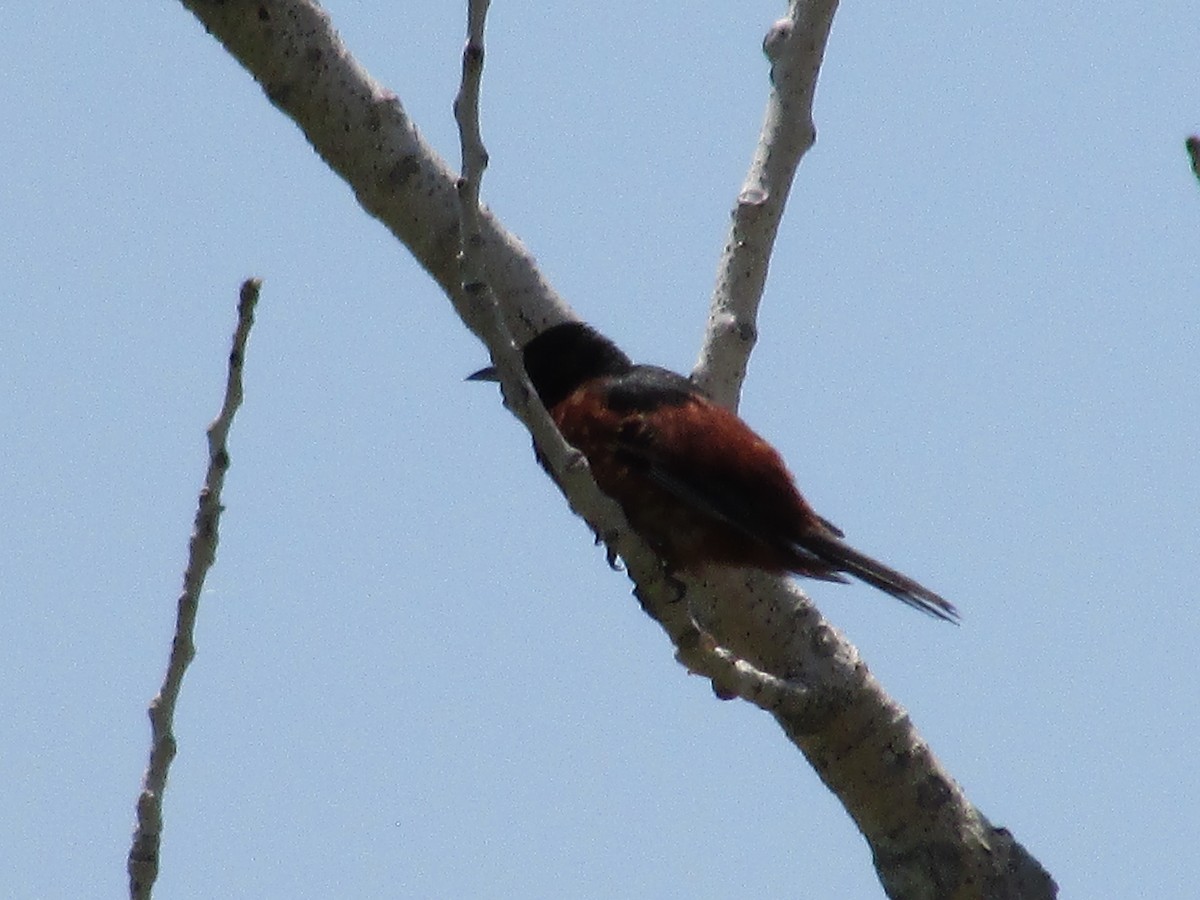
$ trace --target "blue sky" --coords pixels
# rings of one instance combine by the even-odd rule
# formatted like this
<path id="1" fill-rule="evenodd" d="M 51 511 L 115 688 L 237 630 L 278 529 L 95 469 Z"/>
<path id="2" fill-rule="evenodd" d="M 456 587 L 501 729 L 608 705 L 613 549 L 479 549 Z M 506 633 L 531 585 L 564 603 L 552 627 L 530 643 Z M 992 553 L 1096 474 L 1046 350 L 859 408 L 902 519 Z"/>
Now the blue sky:
<path id="1" fill-rule="evenodd" d="M 0 640 L 0 806 L 9 813 L 0 876 L 15 897 L 120 896 L 134 800 L 147 752 L 146 704 L 160 682 L 204 456 L 204 427 L 218 409 L 238 283 L 251 274 L 265 280 L 246 370 L 247 399 L 233 430 L 220 553 L 201 605 L 195 660 L 178 711 L 179 754 L 168 786 L 161 897 L 880 897 L 862 838 L 765 714 L 718 700 L 672 661 L 670 648 L 532 461 L 527 439 L 488 387 L 461 381 L 486 358 L 433 285 L 191 16 L 175 3 L 40 3 L 0 32 L 4 311 L 0 356 L 9 464 L 0 469 L 0 588 L 7 612 Z M 958 630 L 921 617 L 865 587 L 809 586 L 824 614 L 845 631 L 982 811 L 1022 840 L 1073 897 L 1186 896 L 1200 828 L 1194 572 L 1200 549 L 1200 186 L 1188 168 L 1182 141 L 1200 128 L 1200 20 L 1183 0 L 1142 7 L 1021 3 L 844 5 L 836 17 L 816 101 L 817 145 L 801 165 L 769 278 L 742 414 L 784 452 L 809 499 L 859 546 L 923 580 L 964 611 Z M 781 5 L 621 4 L 564 8 L 496 2 L 490 20 L 483 123 L 492 163 L 483 194 L 575 308 L 640 359 L 686 370 L 695 359 L 729 210 L 754 146 L 766 92 L 760 39 Z M 456 6 L 331 2 L 326 6 L 359 61 L 396 91 L 428 140 L 456 160 L 452 110 L 464 22 Z"/>

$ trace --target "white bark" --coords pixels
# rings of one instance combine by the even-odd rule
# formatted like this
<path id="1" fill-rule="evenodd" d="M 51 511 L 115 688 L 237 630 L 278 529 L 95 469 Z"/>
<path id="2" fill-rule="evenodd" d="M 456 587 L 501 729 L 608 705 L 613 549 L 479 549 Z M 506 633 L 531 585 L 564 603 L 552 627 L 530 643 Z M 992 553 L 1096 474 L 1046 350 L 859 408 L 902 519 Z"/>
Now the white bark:
<path id="1" fill-rule="evenodd" d="M 687 581 L 687 603 L 675 603 L 677 591 L 639 539 L 628 531 L 614 505 L 596 491 L 579 455 L 560 445 L 554 465 L 570 501 L 625 562 L 640 602 L 670 636 L 682 664 L 711 678 L 719 697 L 742 697 L 770 712 L 846 808 L 871 846 L 881 880 L 893 898 L 1052 897 L 1056 889 L 1046 872 L 1002 829 L 993 828 L 970 803 L 919 737 L 903 709 L 887 697 L 852 647 L 790 582 L 756 573 L 729 572 L 705 581 Z M 350 184 L 363 208 L 386 224 L 442 287 L 469 328 L 486 341 L 503 376 L 511 405 L 542 440 L 553 441 L 520 373 L 514 370 L 515 347 L 551 323 L 575 316 L 542 277 L 525 248 L 484 210 L 479 216 L 478 241 L 466 235 L 479 259 L 465 281 L 459 265 L 459 202 L 455 175 L 423 141 L 396 96 L 377 83 L 348 54 L 323 11 L 309 0 L 228 0 L 222 3 L 182 1 L 259 82 L 273 103 L 293 119 L 324 160 Z M 798 159 L 814 139 L 810 107 L 836 1 L 792 2 L 786 17 L 772 27 L 763 45 L 771 64 L 771 99 L 751 171 L 739 195 L 710 313 L 708 336 L 695 375 L 720 401 L 734 407 L 755 335 L 756 312 L 775 235 Z M 503 328 L 478 296 L 485 289 L 494 295 Z"/>
<path id="2" fill-rule="evenodd" d="M 184 675 L 195 654 L 193 638 L 201 591 L 206 577 L 216 558 L 223 483 L 229 463 L 227 437 L 243 397 L 242 378 L 243 362 L 261 283 L 255 278 L 244 282 L 239 295 L 238 317 L 229 357 L 225 396 L 220 411 L 207 430 L 209 457 L 205 479 L 200 494 L 184 577 L 183 591 L 177 601 L 177 620 L 163 685 L 148 707 L 151 726 L 151 753 L 136 806 L 136 826 L 127 862 L 131 897 L 135 900 L 148 900 L 157 877 L 162 827 L 163 796 L 170 767 L 177 749 L 174 733 L 174 715 Z"/>

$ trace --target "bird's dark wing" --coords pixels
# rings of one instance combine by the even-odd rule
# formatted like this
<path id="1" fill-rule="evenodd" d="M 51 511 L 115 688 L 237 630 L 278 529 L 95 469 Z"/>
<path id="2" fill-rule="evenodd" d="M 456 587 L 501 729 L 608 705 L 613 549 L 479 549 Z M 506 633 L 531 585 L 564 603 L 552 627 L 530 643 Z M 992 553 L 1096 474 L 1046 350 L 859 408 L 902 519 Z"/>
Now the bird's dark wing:
<path id="1" fill-rule="evenodd" d="M 636 365 L 626 374 L 606 379 L 604 387 L 605 400 L 608 408 L 617 415 L 632 415 L 653 413 L 661 409 L 678 408 L 695 399 L 707 400 L 703 393 L 687 378 L 667 369 L 646 365 Z"/>
<path id="2" fill-rule="evenodd" d="M 627 452 L 640 458 L 645 475 L 698 512 L 728 525 L 755 542 L 778 551 L 786 561 L 785 567 L 802 575 L 829 581 L 846 582 L 845 572 L 934 617 L 953 622 L 959 620 L 956 608 L 942 597 L 907 576 L 850 546 L 842 538 L 842 532 L 814 513 L 789 480 L 785 486 L 777 476 L 785 471 L 781 460 L 775 467 L 765 452 L 775 453 L 765 442 L 753 451 L 743 436 L 738 462 L 732 465 L 716 451 L 706 455 L 689 455 L 688 464 L 681 465 L 668 450 L 678 445 L 674 441 L 642 440 L 623 444 Z M 655 424 L 676 421 L 671 417 L 656 417 Z"/>
<path id="3" fill-rule="evenodd" d="M 682 477 L 670 468 L 651 459 L 647 459 L 645 471 L 649 478 L 691 508 L 694 512 L 724 524 L 750 540 L 786 553 L 790 563 L 788 568 L 805 572 L 811 577 L 837 582 L 846 583 L 847 579 L 833 571 L 824 571 L 828 565 L 821 557 L 794 541 L 780 539 L 779 535 L 764 530 L 743 496 L 730 490 L 728 485 L 699 482 L 695 479 Z"/>
<path id="4" fill-rule="evenodd" d="M 796 539 L 811 526 L 840 536 L 841 532 L 814 513 L 796 489 L 779 454 L 738 417 L 710 400 L 687 379 L 665 369 L 638 365 L 632 372 L 606 383 L 607 408 L 621 416 L 617 447 L 621 461 L 701 516 L 720 523 L 778 556 L 778 566 L 833 581 L 845 580 Z"/>
<path id="5" fill-rule="evenodd" d="M 709 452 L 688 459 L 705 460 L 710 464 L 724 462 L 726 466 L 716 465 L 718 469 L 730 467 L 731 460 L 714 458 L 711 445 L 718 439 L 710 427 L 714 415 L 719 419 L 724 431 L 734 433 L 740 446 L 756 455 L 760 466 L 772 467 L 770 459 L 763 459 L 765 447 L 782 468 L 783 460 L 739 418 L 715 404 L 688 379 L 672 371 L 652 366 L 639 365 L 626 375 L 609 381 L 605 392 L 608 405 L 614 412 L 639 418 L 662 409 L 676 408 L 680 418 L 675 425 L 686 433 L 683 440 L 655 440 L 652 428 L 649 439 L 635 436 L 629 449 L 634 453 L 659 458 L 660 464 L 652 467 L 654 476 L 666 487 L 713 515 L 740 526 L 750 517 L 744 496 L 731 492 L 729 480 L 693 484 L 704 475 L 695 472 L 691 478 L 683 477 L 688 467 L 669 467 L 671 450 L 685 449 L 690 455 L 698 442 L 710 445 Z M 834 535 L 843 538 L 844 532 L 829 520 L 816 515 L 819 522 Z"/>
<path id="6" fill-rule="evenodd" d="M 734 414 L 712 402 L 683 377 L 664 370 L 641 367 L 610 384 L 608 401 L 623 417 L 618 440 L 619 454 L 628 465 L 700 515 L 721 523 L 764 549 L 763 563 L 773 555 L 781 567 L 821 580 L 846 581 L 841 573 L 849 574 L 937 618 L 956 622 L 958 613 L 952 604 L 914 580 L 846 544 L 841 530 L 816 514 L 796 488 L 779 453 Z"/>

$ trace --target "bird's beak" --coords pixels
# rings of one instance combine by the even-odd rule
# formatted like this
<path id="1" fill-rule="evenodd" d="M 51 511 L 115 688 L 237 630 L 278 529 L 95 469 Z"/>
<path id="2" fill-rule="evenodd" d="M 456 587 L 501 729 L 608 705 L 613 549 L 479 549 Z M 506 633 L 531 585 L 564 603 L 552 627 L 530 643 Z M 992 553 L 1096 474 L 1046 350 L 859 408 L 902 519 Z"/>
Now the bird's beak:
<path id="1" fill-rule="evenodd" d="M 498 372 L 495 366 L 488 366 L 473 373 L 467 376 L 465 380 L 470 381 L 485 381 L 496 382 L 500 381 Z"/>

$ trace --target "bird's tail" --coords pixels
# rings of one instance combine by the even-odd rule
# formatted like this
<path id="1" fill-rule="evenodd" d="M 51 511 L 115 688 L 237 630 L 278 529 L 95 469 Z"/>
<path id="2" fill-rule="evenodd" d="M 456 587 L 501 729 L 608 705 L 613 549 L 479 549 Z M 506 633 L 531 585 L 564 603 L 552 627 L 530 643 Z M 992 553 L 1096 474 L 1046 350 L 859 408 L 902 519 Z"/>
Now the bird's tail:
<path id="1" fill-rule="evenodd" d="M 800 545 L 837 570 L 851 575 L 934 617 L 957 624 L 959 617 L 957 609 L 943 598 L 912 579 L 876 560 L 858 551 L 832 533 L 807 533 Z"/>

